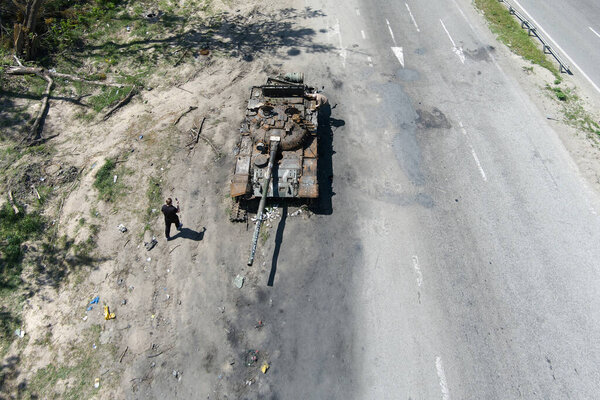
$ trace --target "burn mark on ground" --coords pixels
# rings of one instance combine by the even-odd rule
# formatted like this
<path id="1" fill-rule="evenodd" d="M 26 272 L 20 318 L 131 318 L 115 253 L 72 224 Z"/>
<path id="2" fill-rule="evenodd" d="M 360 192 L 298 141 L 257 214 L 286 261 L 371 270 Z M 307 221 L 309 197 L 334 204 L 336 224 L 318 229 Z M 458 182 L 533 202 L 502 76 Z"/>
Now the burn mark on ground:
<path id="1" fill-rule="evenodd" d="M 426 110 L 422 109 L 416 110 L 418 117 L 416 120 L 416 123 L 419 128 L 426 129 L 450 129 L 451 126 L 446 116 L 437 108 L 433 107 L 431 111 Z"/>

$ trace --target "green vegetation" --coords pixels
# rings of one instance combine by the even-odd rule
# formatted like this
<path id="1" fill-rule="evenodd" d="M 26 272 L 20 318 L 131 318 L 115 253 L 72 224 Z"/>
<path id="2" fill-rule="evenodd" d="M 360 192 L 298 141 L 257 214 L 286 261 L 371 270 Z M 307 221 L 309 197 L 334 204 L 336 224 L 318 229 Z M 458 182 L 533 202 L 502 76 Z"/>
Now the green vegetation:
<path id="1" fill-rule="evenodd" d="M 128 95 L 134 87 L 114 88 L 116 87 L 104 87 L 100 94 L 90 97 L 89 103 L 92 107 L 94 111 L 99 112 L 106 107 L 112 105 L 116 103 L 120 100 Z"/>
<path id="2" fill-rule="evenodd" d="M 596 122 L 589 112 L 584 108 L 582 100 L 570 89 L 564 89 L 557 86 L 546 85 L 546 89 L 553 93 L 557 99 L 561 101 L 562 106 L 562 110 L 564 117 L 564 121 L 571 126 L 587 133 L 595 135 L 596 138 L 600 138 L 600 124 Z"/>
<path id="3" fill-rule="evenodd" d="M 152 213 L 152 209 L 160 207 L 162 200 L 162 190 L 159 178 L 151 177 L 148 184 L 148 188 L 146 193 L 149 205 L 148 210 L 148 214 L 151 215 Z"/>
<path id="4" fill-rule="evenodd" d="M 121 195 L 122 195 L 126 188 L 122 181 L 122 175 L 120 178 L 116 171 L 116 161 L 113 159 L 107 159 L 104 164 L 97 173 L 93 185 L 93 187 L 97 189 L 99 193 L 99 197 L 106 202 L 112 202 Z M 124 173 L 125 172 L 122 168 L 120 172 Z M 117 175 L 117 181 L 113 178 Z"/>
<path id="5" fill-rule="evenodd" d="M 483 12 L 491 27 L 492 32 L 498 35 L 498 39 L 509 47 L 513 52 L 522 57 L 549 70 L 555 76 L 558 81 L 562 80 L 560 73 L 556 66 L 547 58 L 543 51 L 528 34 L 526 30 L 522 29 L 519 23 L 503 4 L 497 0 L 474 0 L 475 5 Z"/>
<path id="6" fill-rule="evenodd" d="M 79 399 L 92 397 L 99 389 L 94 388 L 94 379 L 100 377 L 99 371 L 100 367 L 99 357 L 111 355 L 112 350 L 110 345 L 100 345 L 99 340 L 102 326 L 96 323 L 80 336 L 86 339 L 72 350 L 71 354 L 65 358 L 65 364 L 59 365 L 52 363 L 38 370 L 25 388 L 24 399 L 36 399 L 40 396 L 47 398 L 58 398 L 58 394 L 52 392 L 58 383 L 65 380 L 69 380 L 70 384 L 66 386 L 66 391 L 60 395 L 60 399 Z M 94 343 L 98 346 L 95 350 L 91 347 Z M 100 381 L 101 385 L 107 383 Z"/>
<path id="7" fill-rule="evenodd" d="M 15 288 L 20 281 L 21 268 L 20 263 L 22 256 L 22 244 L 29 239 L 40 237 L 44 227 L 44 221 L 42 216 L 36 212 L 26 213 L 22 207 L 19 208 L 20 212 L 15 214 L 10 204 L 6 203 L 0 210 L 0 267 L 1 291 L 7 288 Z"/>

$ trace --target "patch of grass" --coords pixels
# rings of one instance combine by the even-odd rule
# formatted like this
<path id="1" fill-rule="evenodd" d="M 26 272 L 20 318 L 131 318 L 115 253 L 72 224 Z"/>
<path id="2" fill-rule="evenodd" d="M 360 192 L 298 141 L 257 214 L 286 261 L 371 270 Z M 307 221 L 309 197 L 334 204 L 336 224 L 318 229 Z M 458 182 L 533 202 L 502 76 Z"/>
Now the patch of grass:
<path id="1" fill-rule="evenodd" d="M 125 187 L 121 180 L 119 180 L 119 174 L 116 174 L 116 161 L 113 159 L 107 159 L 104 164 L 99 170 L 96 175 L 93 187 L 97 189 L 99 193 L 99 197 L 106 202 L 112 202 L 125 191 Z M 114 176 L 117 175 L 117 182 L 114 181 Z"/>
<path id="2" fill-rule="evenodd" d="M 590 113 L 584 108 L 582 100 L 569 88 L 564 89 L 558 86 L 554 86 L 546 85 L 546 89 L 552 92 L 561 103 L 565 122 L 573 127 L 589 134 L 593 134 L 596 138 L 600 138 L 600 124 L 596 122 Z"/>
<path id="3" fill-rule="evenodd" d="M 151 226 L 150 222 L 157 213 L 161 206 L 162 200 L 162 189 L 161 184 L 159 179 L 155 177 L 150 177 L 148 188 L 146 192 L 146 196 L 148 201 L 148 206 L 146 210 L 145 221 L 143 232 L 151 229 Z M 155 213 L 151 210 L 156 210 L 157 212 Z"/>
<path id="4" fill-rule="evenodd" d="M 474 0 L 475 6 L 482 11 L 489 22 L 492 32 L 498 35 L 498 39 L 509 47 L 515 53 L 530 61 L 547 69 L 558 79 L 560 79 L 560 73 L 556 66 L 548 59 L 541 48 L 535 43 L 533 38 L 529 36 L 526 30 L 522 29 L 519 23 L 503 4 L 496 0 Z"/>
<path id="5" fill-rule="evenodd" d="M 2 281 L 0 287 L 0 291 L 7 287 L 15 288 L 20 280 L 22 251 L 21 246 L 27 240 L 39 237 L 43 231 L 44 227 L 44 220 L 42 216 L 36 212 L 29 213 L 25 213 L 22 207 L 19 207 L 20 212 L 16 215 L 8 201 L 0 210 L 0 278 Z"/>
<path id="6" fill-rule="evenodd" d="M 263 228 L 260 233 L 260 238 L 262 246 L 263 245 L 266 243 L 270 236 L 270 232 L 266 229 Z"/>
<path id="7" fill-rule="evenodd" d="M 119 101 L 124 98 L 133 90 L 133 86 L 127 86 L 122 88 L 108 87 L 103 88 L 100 94 L 93 96 L 89 98 L 89 103 L 92 107 L 94 111 L 99 112 L 103 110 L 104 108 L 117 103 Z"/>
<path id="8" fill-rule="evenodd" d="M 99 340 L 102 327 L 96 323 L 81 334 L 87 339 L 77 345 L 65 359 L 65 363 L 61 365 L 53 363 L 37 371 L 26 387 L 24 397 L 25 399 L 50 398 L 58 398 L 72 400 L 93 397 L 99 390 L 94 387 L 94 381 L 96 377 L 100 377 L 99 371 L 100 367 L 100 358 L 112 354 L 112 349 L 110 345 L 100 345 Z M 67 379 L 69 382 L 64 393 L 55 393 L 53 388 L 63 386 L 56 384 Z M 92 343 L 96 343 L 97 349 L 92 349 Z M 101 385 L 109 383 L 101 381 Z"/>
<path id="9" fill-rule="evenodd" d="M 567 101 L 568 97 L 568 95 L 558 86 L 552 87 L 549 85 L 547 85 L 547 89 L 551 91 L 555 94 L 557 99 L 561 101 Z"/>

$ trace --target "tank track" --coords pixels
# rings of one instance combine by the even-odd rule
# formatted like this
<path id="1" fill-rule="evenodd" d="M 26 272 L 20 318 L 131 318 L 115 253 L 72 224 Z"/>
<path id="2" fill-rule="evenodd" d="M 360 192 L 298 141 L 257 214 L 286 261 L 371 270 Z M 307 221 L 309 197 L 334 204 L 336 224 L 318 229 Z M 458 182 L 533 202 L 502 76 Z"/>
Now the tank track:
<path id="1" fill-rule="evenodd" d="M 242 205 L 243 200 L 239 199 L 232 199 L 232 204 L 231 208 L 230 221 L 233 222 L 245 222 L 247 219 L 247 212 L 246 208 Z"/>

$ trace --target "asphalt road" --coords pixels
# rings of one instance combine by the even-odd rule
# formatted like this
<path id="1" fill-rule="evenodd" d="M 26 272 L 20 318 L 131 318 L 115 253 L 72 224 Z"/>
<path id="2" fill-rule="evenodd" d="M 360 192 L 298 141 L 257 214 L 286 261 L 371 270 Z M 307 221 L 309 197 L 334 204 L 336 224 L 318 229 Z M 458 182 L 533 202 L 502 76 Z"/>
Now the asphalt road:
<path id="1" fill-rule="evenodd" d="M 333 132 L 331 211 L 312 217 L 309 222 L 287 221 L 281 235 L 276 278 L 267 295 L 281 308 L 266 314 L 277 325 L 267 344 L 278 352 L 261 398 L 300 399 L 597 399 L 600 355 L 600 299 L 599 198 L 587 186 L 560 140 L 506 67 L 511 61 L 497 54 L 496 43 L 482 19 L 467 0 L 389 1 L 350 0 L 342 2 L 306 0 L 306 27 L 317 32 L 313 42 L 291 51 L 282 68 L 306 71 L 309 81 L 323 84 L 332 104 Z"/>
<path id="2" fill-rule="evenodd" d="M 567 58 L 566 62 L 570 64 L 574 73 L 583 76 L 593 87 L 600 94 L 600 39 L 600 2 L 593 0 L 560 1 L 556 0 L 516 0 L 511 3 L 525 12 L 526 16 L 536 24 L 551 41 L 556 49 Z"/>

